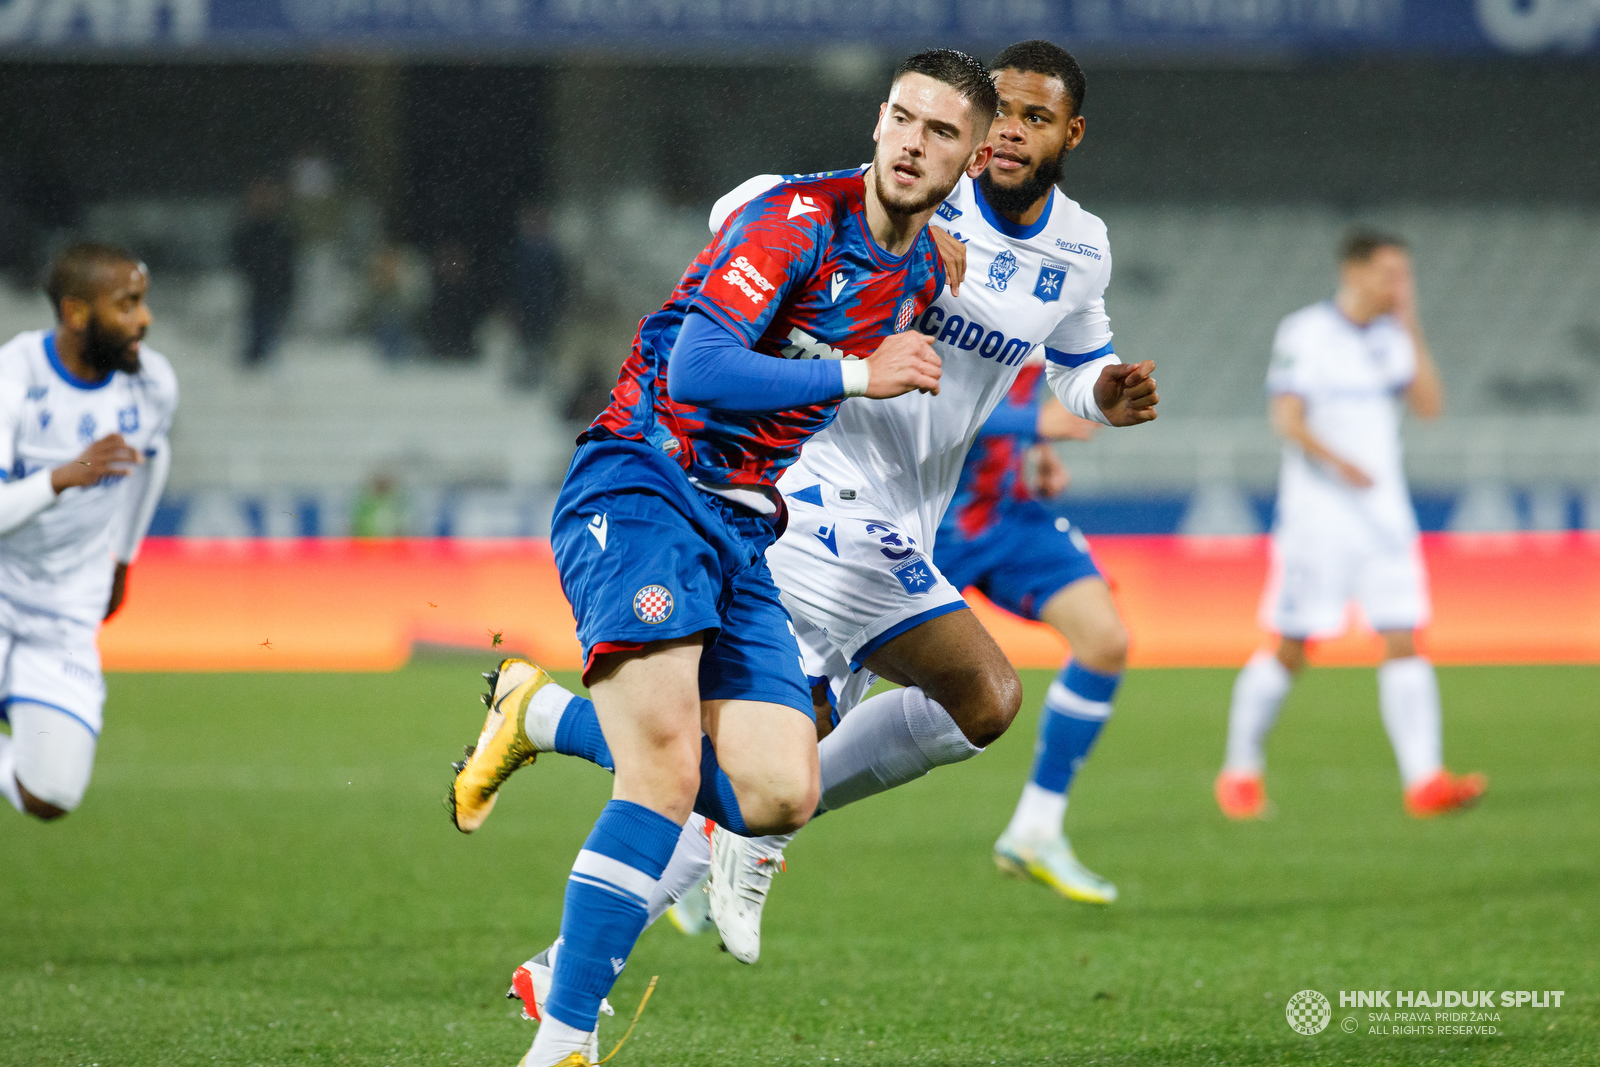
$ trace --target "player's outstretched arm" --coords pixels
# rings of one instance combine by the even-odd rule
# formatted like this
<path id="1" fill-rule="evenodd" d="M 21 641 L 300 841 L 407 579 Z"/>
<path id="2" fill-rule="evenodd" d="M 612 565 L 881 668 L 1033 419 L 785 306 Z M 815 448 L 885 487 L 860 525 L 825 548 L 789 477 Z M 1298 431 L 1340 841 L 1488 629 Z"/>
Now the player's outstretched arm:
<path id="1" fill-rule="evenodd" d="M 696 309 L 686 316 L 675 343 L 668 368 L 668 393 L 674 401 L 720 410 L 753 413 L 783 411 L 867 394 L 867 372 L 861 361 L 781 359 L 749 350 L 738 336 Z"/>
<path id="2" fill-rule="evenodd" d="M 1373 483 L 1372 478 L 1363 470 L 1331 451 L 1311 433 L 1307 424 L 1305 403 L 1303 397 L 1293 394 L 1280 394 L 1272 397 L 1269 406 L 1269 416 L 1273 427 L 1280 437 L 1300 447 L 1307 457 L 1332 469 L 1347 483 L 1357 488 L 1369 488 Z"/>
<path id="3" fill-rule="evenodd" d="M 1153 375 L 1154 361 L 1146 360 L 1136 364 L 1111 364 L 1102 368 L 1094 386 L 1094 399 L 1110 426 L 1129 426 L 1151 421 L 1157 417 L 1158 391 Z"/>

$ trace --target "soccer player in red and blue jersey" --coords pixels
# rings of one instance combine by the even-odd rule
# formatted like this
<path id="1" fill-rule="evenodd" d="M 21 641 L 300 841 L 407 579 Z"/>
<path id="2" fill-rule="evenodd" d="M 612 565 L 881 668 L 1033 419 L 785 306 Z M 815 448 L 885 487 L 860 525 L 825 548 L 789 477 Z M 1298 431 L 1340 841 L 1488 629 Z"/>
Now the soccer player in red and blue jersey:
<path id="1" fill-rule="evenodd" d="M 788 183 L 754 199 L 732 217 L 690 266 L 664 308 L 644 319 L 607 408 L 583 434 L 557 503 L 551 538 L 563 588 L 575 612 L 591 695 L 615 771 L 614 792 L 572 869 L 551 983 L 527 1067 L 588 1064 L 594 1057 L 597 1013 L 645 924 L 647 903 L 693 809 L 742 834 L 797 830 L 816 808 L 820 789 L 812 701 L 793 631 L 763 557 L 787 518 L 775 481 L 848 396 L 884 398 L 939 388 L 939 360 L 926 337 L 911 327 L 945 284 L 941 260 L 925 224 L 964 172 L 980 172 L 992 153 L 985 141 L 998 99 L 987 68 L 962 53 L 942 50 L 915 55 L 898 67 L 873 137 L 877 144 L 871 168 Z M 506 776 L 556 742 L 541 719 L 539 692 L 549 677 L 523 661 L 506 660 L 493 678 L 489 720 L 447 798 L 459 829 L 480 826 Z"/>
<path id="2" fill-rule="evenodd" d="M 1041 404 L 1039 391 L 1044 359 L 1026 363 L 1009 391 L 986 421 L 966 459 L 956 493 L 937 533 L 934 563 L 957 588 L 975 587 L 1005 611 L 1049 624 L 1066 638 L 1073 654 L 1049 688 L 1041 715 L 1034 764 L 1013 818 L 993 849 L 996 864 L 1009 873 L 1032 877 L 1070 899 L 1107 905 L 1116 899 L 1116 886 L 1078 862 L 1063 829 L 1068 790 L 1109 716 L 1126 659 L 1128 636 L 1082 533 L 1039 503 L 1065 490 L 1068 474 L 1048 442 L 1090 437 L 1094 425 L 1070 415 L 1052 396 Z"/>

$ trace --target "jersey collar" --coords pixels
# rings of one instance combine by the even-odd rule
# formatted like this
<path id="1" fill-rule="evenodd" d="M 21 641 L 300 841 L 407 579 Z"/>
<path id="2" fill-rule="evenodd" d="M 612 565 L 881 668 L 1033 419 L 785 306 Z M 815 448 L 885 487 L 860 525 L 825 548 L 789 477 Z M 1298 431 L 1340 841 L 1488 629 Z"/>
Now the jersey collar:
<path id="1" fill-rule="evenodd" d="M 1044 229 L 1050 218 L 1054 202 L 1054 189 L 1050 195 L 1040 217 L 1034 224 L 1025 226 L 1012 222 L 994 210 L 984 198 L 980 184 L 976 179 L 970 179 L 974 199 L 986 221 L 995 229 L 1010 238 L 1024 240 L 1037 236 Z"/>
<path id="2" fill-rule="evenodd" d="M 78 377 L 68 370 L 61 361 L 57 350 L 54 331 L 50 331 L 43 339 L 43 347 L 49 364 L 63 381 L 75 388 L 86 391 L 98 390 L 110 384 L 115 375 L 114 371 L 98 382 L 91 382 Z"/>

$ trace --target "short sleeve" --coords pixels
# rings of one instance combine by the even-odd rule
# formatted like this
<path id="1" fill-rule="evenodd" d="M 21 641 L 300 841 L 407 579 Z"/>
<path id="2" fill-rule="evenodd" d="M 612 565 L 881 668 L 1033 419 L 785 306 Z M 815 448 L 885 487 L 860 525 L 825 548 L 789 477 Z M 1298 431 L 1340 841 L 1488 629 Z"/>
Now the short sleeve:
<path id="1" fill-rule="evenodd" d="M 761 337 L 785 296 L 812 273 L 831 228 L 832 204 L 825 198 L 808 196 L 789 187 L 780 187 L 751 201 L 731 216 L 708 251 L 710 261 L 699 290 L 691 300 L 691 307 L 708 315 L 751 346 Z"/>
<path id="2" fill-rule="evenodd" d="M 1106 310 L 1104 296 L 1111 275 L 1111 258 L 1108 247 L 1099 266 L 1100 272 L 1090 298 L 1060 322 L 1044 342 L 1046 358 L 1052 363 L 1069 368 L 1081 366 L 1102 357 L 1114 354 L 1109 316 Z"/>
<path id="3" fill-rule="evenodd" d="M 1304 330 L 1291 320 L 1287 319 L 1280 323 L 1275 335 L 1266 381 L 1267 392 L 1271 395 L 1307 395 L 1310 387 L 1310 358 L 1304 339 Z"/>

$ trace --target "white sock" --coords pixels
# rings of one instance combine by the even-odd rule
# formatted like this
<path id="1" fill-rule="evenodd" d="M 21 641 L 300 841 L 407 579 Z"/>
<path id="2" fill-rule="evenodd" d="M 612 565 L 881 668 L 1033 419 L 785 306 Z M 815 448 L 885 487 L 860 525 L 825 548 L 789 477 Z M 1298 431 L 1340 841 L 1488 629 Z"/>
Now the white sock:
<path id="1" fill-rule="evenodd" d="M 1292 676 L 1274 654 L 1265 650 L 1258 650 L 1238 675 L 1233 689 L 1224 769 L 1231 772 L 1260 774 L 1264 766 L 1263 745 L 1292 683 Z"/>
<path id="2" fill-rule="evenodd" d="M 681 832 L 672 855 L 648 902 L 647 927 L 655 923 L 666 911 L 704 878 L 709 871 L 711 859 L 710 840 L 705 831 L 705 818 L 693 813 Z"/>
<path id="3" fill-rule="evenodd" d="M 1378 669 L 1380 707 L 1384 725 L 1393 746 L 1404 787 L 1411 788 L 1442 770 L 1442 732 L 1440 706 L 1436 676 L 1430 661 L 1422 656 L 1414 656 L 1387 660 Z"/>
<path id="4" fill-rule="evenodd" d="M 524 1062 L 530 1067 L 555 1067 L 574 1052 L 586 1052 L 591 1034 L 561 1022 L 547 1013 L 541 1012 L 540 1025 L 533 1044 Z"/>
<path id="5" fill-rule="evenodd" d="M 0 734 L 0 792 L 20 813 L 25 811 L 15 774 L 15 756 L 13 739 L 10 735 Z"/>
<path id="6" fill-rule="evenodd" d="M 524 729 L 529 739 L 540 752 L 555 751 L 555 739 L 564 711 L 575 694 L 556 683 L 550 681 L 538 689 L 531 698 L 524 721 Z"/>
<path id="7" fill-rule="evenodd" d="M 1056 793 L 1043 788 L 1032 782 L 1027 782 L 1024 788 L 1006 832 L 1030 841 L 1055 837 L 1060 834 L 1068 801 L 1066 793 Z"/>
<path id="8" fill-rule="evenodd" d="M 971 744 L 945 709 L 914 686 L 881 693 L 852 708 L 819 746 L 822 791 L 821 810 L 833 810 L 919 778 L 935 767 L 963 761 L 983 750 Z"/>

